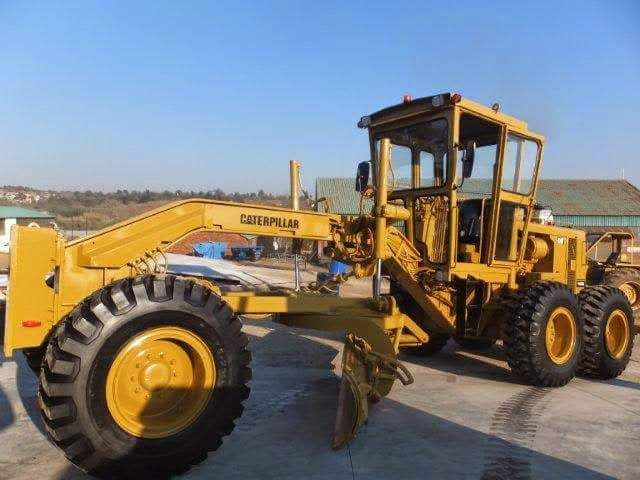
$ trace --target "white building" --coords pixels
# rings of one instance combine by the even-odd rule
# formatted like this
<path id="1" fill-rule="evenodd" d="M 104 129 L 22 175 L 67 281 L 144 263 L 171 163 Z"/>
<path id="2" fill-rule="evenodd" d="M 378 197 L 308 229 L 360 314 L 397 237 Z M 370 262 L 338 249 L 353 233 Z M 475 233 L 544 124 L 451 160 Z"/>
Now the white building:
<path id="1" fill-rule="evenodd" d="M 55 217 L 44 212 L 26 209 L 21 207 L 7 206 L 0 206 L 0 252 L 8 252 L 11 228 L 14 225 L 28 225 L 33 224 L 44 227 L 49 227 Z"/>

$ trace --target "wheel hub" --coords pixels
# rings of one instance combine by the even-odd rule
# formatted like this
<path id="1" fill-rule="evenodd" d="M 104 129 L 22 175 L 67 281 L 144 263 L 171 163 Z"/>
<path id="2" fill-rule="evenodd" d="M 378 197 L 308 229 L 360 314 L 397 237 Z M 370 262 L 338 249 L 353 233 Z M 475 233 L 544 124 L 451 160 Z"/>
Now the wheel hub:
<path id="1" fill-rule="evenodd" d="M 151 392 L 163 389 L 168 385 L 171 379 L 171 369 L 164 363 L 154 362 L 149 364 L 142 370 L 139 378 L 139 382 L 144 389 Z"/>
<path id="2" fill-rule="evenodd" d="M 629 340 L 629 327 L 628 320 L 624 312 L 619 309 L 615 309 L 609 316 L 606 323 L 604 338 L 607 352 L 612 358 L 617 359 L 621 358 L 626 352 Z"/>
<path id="3" fill-rule="evenodd" d="M 573 314 L 567 307 L 559 307 L 552 311 L 546 326 L 545 337 L 545 344 L 548 356 L 555 363 L 559 365 L 565 364 L 573 355 L 577 341 L 577 328 L 575 319 Z"/>
<path id="4" fill-rule="evenodd" d="M 212 353 L 208 346 L 193 332 L 177 327 L 157 327 L 142 332 L 125 343 L 115 357 L 108 373 L 105 390 L 108 409 L 118 426 L 132 435 L 143 438 L 161 438 L 177 433 L 191 424 L 200 414 L 208 402 L 215 384 L 216 370 Z"/>

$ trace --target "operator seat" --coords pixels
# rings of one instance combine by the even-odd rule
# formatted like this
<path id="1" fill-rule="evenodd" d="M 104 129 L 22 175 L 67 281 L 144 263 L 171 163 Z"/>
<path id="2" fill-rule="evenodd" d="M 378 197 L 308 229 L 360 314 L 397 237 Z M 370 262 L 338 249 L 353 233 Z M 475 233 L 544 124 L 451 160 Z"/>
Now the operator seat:
<path id="1" fill-rule="evenodd" d="M 480 262 L 480 247 L 482 231 L 482 227 L 483 199 L 470 199 L 459 202 L 458 229 L 458 256 L 460 261 L 475 263 Z"/>

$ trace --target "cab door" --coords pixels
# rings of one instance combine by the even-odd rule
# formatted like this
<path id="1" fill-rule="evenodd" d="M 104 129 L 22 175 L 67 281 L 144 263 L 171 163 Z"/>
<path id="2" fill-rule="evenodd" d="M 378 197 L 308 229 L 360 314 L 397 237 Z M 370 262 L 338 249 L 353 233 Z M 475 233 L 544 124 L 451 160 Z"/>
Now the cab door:
<path id="1" fill-rule="evenodd" d="M 489 245 L 489 265 L 515 265 L 522 262 L 528 226 L 535 201 L 535 194 L 542 150 L 542 145 L 540 141 L 511 130 L 506 127 L 503 131 L 500 152 L 500 159 L 494 187 L 494 199 L 492 208 L 491 231 L 491 239 Z"/>

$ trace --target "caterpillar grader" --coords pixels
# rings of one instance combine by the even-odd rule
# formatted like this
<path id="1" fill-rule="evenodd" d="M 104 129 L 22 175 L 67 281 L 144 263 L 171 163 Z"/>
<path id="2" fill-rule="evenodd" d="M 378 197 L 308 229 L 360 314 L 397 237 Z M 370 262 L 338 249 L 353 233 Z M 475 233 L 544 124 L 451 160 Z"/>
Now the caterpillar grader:
<path id="1" fill-rule="evenodd" d="M 540 214 L 535 200 L 544 140 L 520 120 L 457 95 L 448 93 L 404 101 L 361 118 L 357 126 L 369 132 L 371 160 L 358 164 L 355 186 L 361 197 L 361 214 L 352 216 L 299 209 L 298 163 L 291 163 L 291 209 L 196 199 L 170 204 L 76 240 L 67 241 L 53 229 L 15 226 L 12 231 L 4 342 L 6 357 L 21 349 L 39 376 L 38 402 L 50 440 L 77 466 L 94 474 L 143 472 L 147 474 L 183 471 L 217 449 L 242 413 L 251 374 L 248 339 L 242 330 L 242 316 L 264 314 L 289 327 L 344 332 L 345 343 L 333 445 L 336 449 L 350 441 L 367 418 L 370 406 L 387 395 L 396 381 L 406 385 L 414 381 L 398 354 L 431 355 L 452 338 L 467 348 L 484 348 L 502 340 L 510 368 L 523 382 L 544 387 L 561 387 L 577 374 L 600 378 L 615 378 L 625 369 L 631 353 L 634 335 L 633 310 L 624 292 L 610 285 L 587 285 L 588 266 L 584 231 L 550 225 Z M 165 250 L 193 231 L 229 232 L 291 238 L 296 249 L 303 240 L 323 242 L 325 255 L 350 265 L 350 272 L 302 286 L 297 275 L 294 289 L 274 287 L 267 291 L 231 291 L 212 278 L 168 274 Z M 322 294 L 324 288 L 353 278 L 372 277 L 371 298 L 344 298 Z M 382 276 L 389 277 L 389 289 L 382 287 Z"/>

